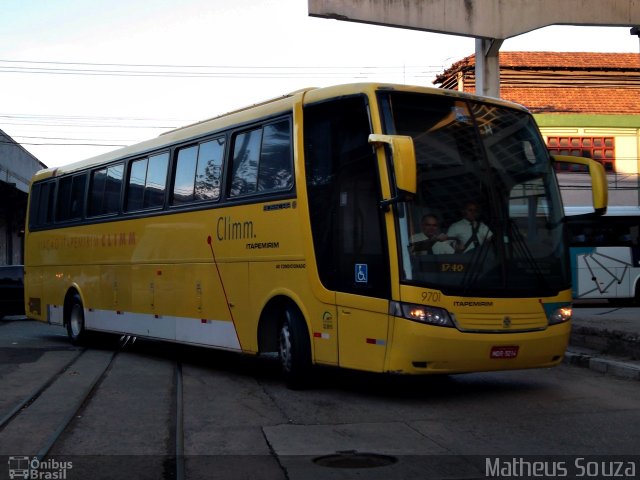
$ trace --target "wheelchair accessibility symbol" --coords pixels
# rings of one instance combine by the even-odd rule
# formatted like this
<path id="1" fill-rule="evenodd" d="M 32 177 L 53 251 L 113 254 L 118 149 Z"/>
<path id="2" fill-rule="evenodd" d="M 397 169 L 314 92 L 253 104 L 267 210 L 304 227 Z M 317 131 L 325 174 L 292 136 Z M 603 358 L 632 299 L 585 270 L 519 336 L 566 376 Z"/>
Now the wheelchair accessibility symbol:
<path id="1" fill-rule="evenodd" d="M 358 283 L 368 283 L 368 265 L 366 264 L 355 264 L 355 282 Z"/>

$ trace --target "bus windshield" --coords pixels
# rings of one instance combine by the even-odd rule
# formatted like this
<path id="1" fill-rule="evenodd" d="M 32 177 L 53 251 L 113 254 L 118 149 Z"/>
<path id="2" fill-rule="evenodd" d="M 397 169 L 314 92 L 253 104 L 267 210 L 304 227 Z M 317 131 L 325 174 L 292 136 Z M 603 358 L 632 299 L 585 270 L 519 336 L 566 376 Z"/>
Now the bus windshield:
<path id="1" fill-rule="evenodd" d="M 554 295 L 570 286 L 570 277 L 566 263 L 558 260 L 566 255 L 562 203 L 549 156 L 533 119 L 527 112 L 499 105 L 445 96 L 439 97 L 400 92 L 386 92 L 379 97 L 386 133 L 412 136 L 415 146 L 418 177 L 417 194 L 405 202 L 398 204 L 397 231 L 403 283 L 436 288 L 446 294 L 503 297 Z"/>

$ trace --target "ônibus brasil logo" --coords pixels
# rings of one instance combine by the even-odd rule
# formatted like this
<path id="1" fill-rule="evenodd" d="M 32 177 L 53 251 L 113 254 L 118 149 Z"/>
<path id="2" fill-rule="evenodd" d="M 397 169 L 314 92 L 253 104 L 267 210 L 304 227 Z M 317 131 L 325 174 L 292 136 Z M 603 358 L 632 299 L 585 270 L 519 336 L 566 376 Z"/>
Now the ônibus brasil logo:
<path id="1" fill-rule="evenodd" d="M 73 468 L 72 462 L 68 461 L 60 461 L 53 459 L 40 460 L 38 457 L 18 456 L 10 456 L 8 462 L 9 474 L 9 478 L 13 480 L 17 478 L 40 480 L 67 480 L 67 472 Z"/>

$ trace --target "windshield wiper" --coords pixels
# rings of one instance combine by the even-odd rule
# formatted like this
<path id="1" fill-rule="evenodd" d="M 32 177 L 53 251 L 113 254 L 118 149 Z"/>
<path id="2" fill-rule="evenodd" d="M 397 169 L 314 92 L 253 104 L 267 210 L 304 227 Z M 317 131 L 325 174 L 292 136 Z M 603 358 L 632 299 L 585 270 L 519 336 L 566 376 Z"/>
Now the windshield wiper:
<path id="1" fill-rule="evenodd" d="M 545 286 L 547 285 L 547 281 L 537 261 L 527 243 L 522 233 L 513 219 L 509 217 L 508 222 L 510 236 L 513 240 L 515 259 L 521 258 L 524 259 L 533 270 L 538 281 L 541 285 Z"/>
<path id="2" fill-rule="evenodd" d="M 465 268 L 465 272 L 462 280 L 463 290 L 463 295 L 467 295 L 480 276 L 482 267 L 484 264 L 492 244 L 485 239 L 483 243 L 474 248 L 471 255 L 471 260 Z"/>

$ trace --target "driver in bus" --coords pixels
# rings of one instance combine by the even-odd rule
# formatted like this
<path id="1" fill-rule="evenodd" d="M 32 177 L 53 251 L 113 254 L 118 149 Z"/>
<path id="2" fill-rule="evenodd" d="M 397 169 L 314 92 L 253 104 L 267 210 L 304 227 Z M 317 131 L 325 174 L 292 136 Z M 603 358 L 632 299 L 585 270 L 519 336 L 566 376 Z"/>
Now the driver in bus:
<path id="1" fill-rule="evenodd" d="M 477 203 L 473 202 L 467 202 L 462 213 L 463 218 L 450 226 L 447 232 L 447 238 L 456 240 L 455 247 L 456 252 L 461 253 L 466 253 L 471 251 L 488 240 L 491 240 L 493 234 L 487 225 L 478 219 L 479 215 L 479 208 Z"/>

